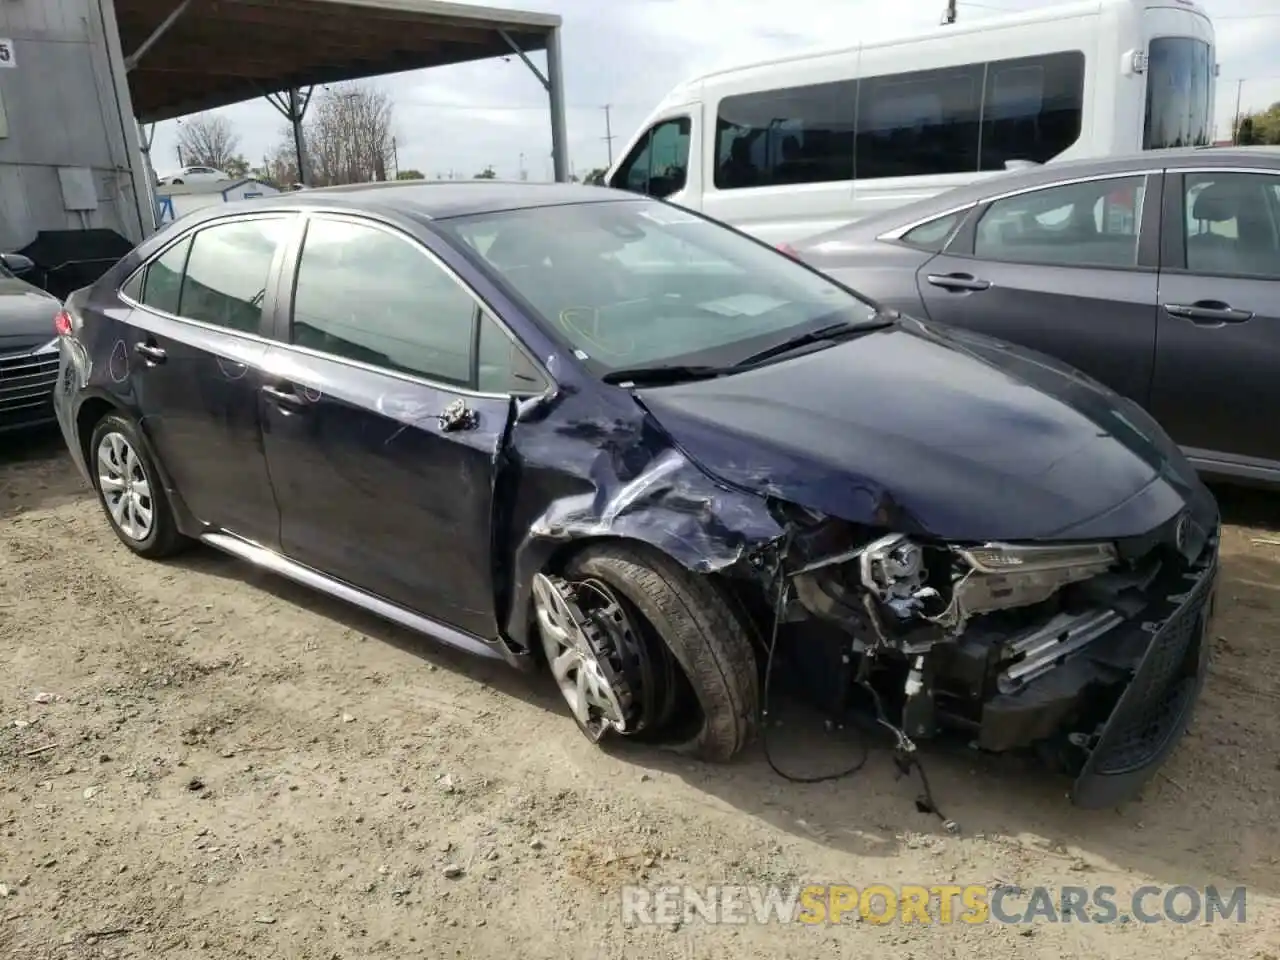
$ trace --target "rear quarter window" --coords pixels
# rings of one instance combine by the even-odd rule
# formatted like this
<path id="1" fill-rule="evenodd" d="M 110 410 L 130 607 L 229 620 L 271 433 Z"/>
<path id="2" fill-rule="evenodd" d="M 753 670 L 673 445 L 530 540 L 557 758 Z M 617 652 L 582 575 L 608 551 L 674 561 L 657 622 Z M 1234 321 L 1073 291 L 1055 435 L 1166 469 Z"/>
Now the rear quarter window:
<path id="1" fill-rule="evenodd" d="M 905 244 L 920 249 L 939 253 L 951 237 L 967 211 L 958 211 L 934 219 L 915 227 L 903 234 L 899 241 Z"/>

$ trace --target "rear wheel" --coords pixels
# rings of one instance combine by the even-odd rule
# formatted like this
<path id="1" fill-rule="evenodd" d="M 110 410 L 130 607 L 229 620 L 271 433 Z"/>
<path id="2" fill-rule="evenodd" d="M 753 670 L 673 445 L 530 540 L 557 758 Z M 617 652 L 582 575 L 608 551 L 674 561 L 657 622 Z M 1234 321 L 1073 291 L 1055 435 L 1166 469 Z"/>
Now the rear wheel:
<path id="1" fill-rule="evenodd" d="M 101 505 L 116 535 L 132 551 L 144 557 L 156 559 L 171 555 L 184 547 L 188 541 L 180 533 L 157 470 L 134 422 L 118 413 L 106 416 L 96 424 L 90 440 L 88 462 Z"/>
<path id="2" fill-rule="evenodd" d="M 743 624 L 711 580 L 691 573 L 652 549 L 611 545 L 588 548 L 574 558 L 562 578 L 539 574 L 534 585 L 534 602 L 543 648 L 552 673 L 581 730 L 595 743 L 610 732 L 658 740 L 707 761 L 726 761 L 740 751 L 750 737 L 758 706 L 758 673 L 755 657 Z"/>

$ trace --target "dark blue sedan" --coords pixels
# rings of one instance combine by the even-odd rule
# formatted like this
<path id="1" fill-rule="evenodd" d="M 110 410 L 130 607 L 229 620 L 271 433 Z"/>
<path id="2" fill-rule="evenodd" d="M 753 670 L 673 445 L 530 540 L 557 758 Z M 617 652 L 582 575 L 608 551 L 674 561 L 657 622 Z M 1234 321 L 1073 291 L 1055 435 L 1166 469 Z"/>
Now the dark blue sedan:
<path id="1" fill-rule="evenodd" d="M 864 708 L 909 757 L 916 741 L 955 731 L 983 751 L 1036 750 L 1076 777 L 1076 802 L 1108 805 L 1133 794 L 1182 734 L 1204 676 L 1220 524 L 1215 503 L 1181 454 L 1142 409 L 1058 362 L 995 340 L 902 317 L 746 235 L 669 204 L 595 187 L 480 182 L 376 185 L 313 191 L 201 210 L 152 237 L 94 284 L 71 295 L 56 323 L 62 357 L 55 407 L 72 456 L 99 494 L 107 520 L 130 551 L 157 559 L 199 540 L 472 653 L 525 666 L 546 662 L 585 734 L 644 736 L 714 761 L 733 757 L 751 737 L 774 673 L 806 678 L 833 715 Z"/>

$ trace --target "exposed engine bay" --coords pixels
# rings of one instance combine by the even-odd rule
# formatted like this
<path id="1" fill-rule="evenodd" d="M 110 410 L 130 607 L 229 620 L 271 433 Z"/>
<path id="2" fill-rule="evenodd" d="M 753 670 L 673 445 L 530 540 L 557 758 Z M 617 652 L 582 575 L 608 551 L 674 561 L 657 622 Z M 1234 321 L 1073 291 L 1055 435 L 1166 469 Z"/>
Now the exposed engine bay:
<path id="1" fill-rule="evenodd" d="M 1216 531 L 1202 530 L 1184 514 L 1135 542 L 941 544 L 900 534 L 868 536 L 866 530 L 820 518 L 792 522 L 792 542 L 772 581 L 779 653 L 832 715 L 841 715 L 860 702 L 897 735 L 899 751 L 914 751 L 916 741 L 958 732 L 973 748 L 994 752 L 1028 749 L 1071 776 L 1106 765 L 1107 753 L 1129 752 L 1115 763 L 1146 765 L 1167 746 L 1194 693 L 1216 557 Z"/>

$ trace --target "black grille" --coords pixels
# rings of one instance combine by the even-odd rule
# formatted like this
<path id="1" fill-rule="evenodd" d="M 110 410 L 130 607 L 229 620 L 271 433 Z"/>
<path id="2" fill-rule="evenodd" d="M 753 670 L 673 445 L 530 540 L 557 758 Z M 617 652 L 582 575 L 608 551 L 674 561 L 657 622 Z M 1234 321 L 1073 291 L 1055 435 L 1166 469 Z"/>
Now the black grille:
<path id="1" fill-rule="evenodd" d="M 59 355 L 55 352 L 34 354 L 30 353 L 0 357 L 0 422 L 18 422 L 29 419 L 41 419 L 45 413 L 51 412 L 51 402 L 59 367 Z"/>
<path id="2" fill-rule="evenodd" d="M 1198 658 L 1213 577 L 1211 572 L 1203 576 L 1183 600 L 1176 614 L 1158 629 L 1129 687 L 1118 704 L 1094 756 L 1094 772 L 1100 774 L 1120 774 L 1139 768 L 1155 760 L 1170 738 L 1178 734 L 1177 726 L 1185 720 L 1190 700 L 1196 695 Z"/>

